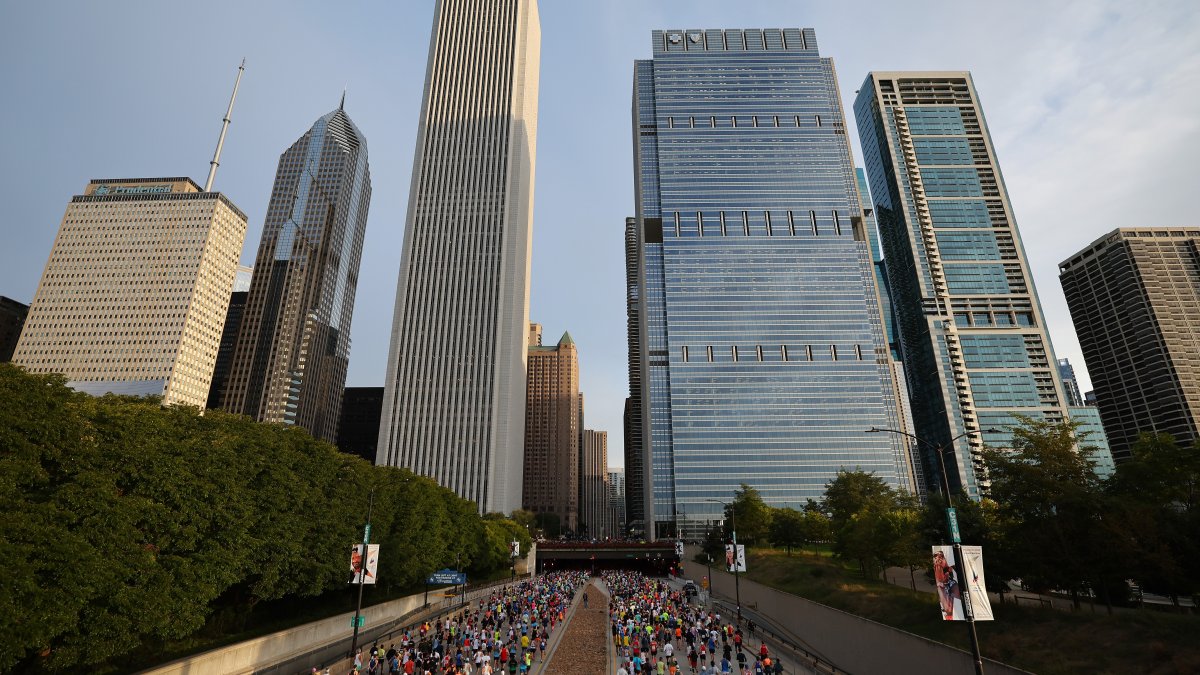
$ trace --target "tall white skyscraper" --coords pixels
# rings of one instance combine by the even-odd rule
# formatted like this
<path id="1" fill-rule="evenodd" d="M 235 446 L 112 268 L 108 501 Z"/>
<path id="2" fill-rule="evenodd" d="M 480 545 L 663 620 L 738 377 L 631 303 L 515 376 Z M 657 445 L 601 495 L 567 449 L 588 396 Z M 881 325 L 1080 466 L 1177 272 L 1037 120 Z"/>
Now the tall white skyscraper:
<path id="1" fill-rule="evenodd" d="M 432 478 L 478 504 L 481 511 L 509 512 L 521 506 L 526 357 L 540 47 L 540 27 L 536 0 L 439 0 L 436 8 L 414 162 L 388 364 L 377 464 L 402 466 Z"/>

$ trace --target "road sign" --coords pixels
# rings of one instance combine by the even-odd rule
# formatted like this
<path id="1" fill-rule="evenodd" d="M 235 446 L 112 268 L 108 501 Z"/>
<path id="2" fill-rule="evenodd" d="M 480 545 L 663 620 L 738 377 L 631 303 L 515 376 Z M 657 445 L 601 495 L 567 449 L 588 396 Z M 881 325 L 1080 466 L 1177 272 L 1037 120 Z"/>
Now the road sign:
<path id="1" fill-rule="evenodd" d="M 959 526 L 956 515 L 956 511 L 952 506 L 947 509 L 947 519 L 949 526 L 950 535 L 953 543 L 961 543 Z"/>
<path id="2" fill-rule="evenodd" d="M 371 530 L 371 526 L 370 523 L 367 523 L 364 528 L 363 543 L 369 543 L 370 534 Z"/>
<path id="3" fill-rule="evenodd" d="M 452 585 L 465 584 L 467 580 L 467 576 L 459 571 L 448 569 L 442 569 L 431 574 L 425 583 L 432 585 Z"/>
<path id="4" fill-rule="evenodd" d="M 355 627 L 362 628 L 365 624 L 365 616 L 357 616 L 352 618 L 351 623 L 351 627 Z"/>

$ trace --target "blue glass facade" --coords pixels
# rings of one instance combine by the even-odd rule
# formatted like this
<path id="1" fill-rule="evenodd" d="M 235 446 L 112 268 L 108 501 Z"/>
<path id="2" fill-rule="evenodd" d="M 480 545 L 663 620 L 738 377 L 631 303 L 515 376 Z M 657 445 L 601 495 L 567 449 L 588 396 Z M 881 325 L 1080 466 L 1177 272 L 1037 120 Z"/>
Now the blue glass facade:
<path id="1" fill-rule="evenodd" d="M 875 281 L 875 271 L 831 61 L 820 57 L 812 29 L 654 31 L 654 59 L 635 62 L 633 111 L 639 264 L 644 437 L 656 536 L 699 534 L 708 522 L 722 519 L 722 505 L 707 500 L 728 500 L 741 482 L 757 487 L 768 504 L 798 506 L 823 495 L 825 485 L 841 468 L 870 470 L 897 487 L 913 489 L 908 456 L 898 436 L 862 433 L 870 426 L 898 428 L 898 406 Z"/>
<path id="2" fill-rule="evenodd" d="M 952 465 L 947 467 L 952 487 L 978 498 L 987 485 L 986 470 L 979 461 L 983 444 L 1003 447 L 1010 439 L 1017 415 L 1056 420 L 1065 418 L 1065 401 L 1050 342 L 1010 204 L 969 73 L 871 73 L 860 90 L 854 109 L 884 249 L 902 356 L 907 370 L 917 434 L 937 446 L 957 438 Z M 941 483 L 936 456 L 924 457 L 929 479 Z"/>
<path id="3" fill-rule="evenodd" d="M 1115 470 L 1115 465 L 1107 435 L 1102 424 L 1099 408 L 1092 406 L 1072 406 L 1068 408 L 1070 419 L 1078 424 L 1076 431 L 1082 450 L 1093 463 L 1093 469 L 1097 476 L 1103 480 L 1111 477 Z"/>

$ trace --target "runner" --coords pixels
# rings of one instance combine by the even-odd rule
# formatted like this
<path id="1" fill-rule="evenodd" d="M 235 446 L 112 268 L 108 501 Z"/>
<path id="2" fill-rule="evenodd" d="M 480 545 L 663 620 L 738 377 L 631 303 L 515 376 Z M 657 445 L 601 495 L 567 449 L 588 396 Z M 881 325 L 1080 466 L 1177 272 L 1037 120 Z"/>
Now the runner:
<path id="1" fill-rule="evenodd" d="M 663 580 L 651 579 L 640 573 L 625 571 L 609 571 L 601 575 L 610 593 L 609 611 L 613 643 L 616 648 L 618 665 L 631 675 L 669 675 L 685 673 L 705 675 L 738 674 L 766 675 L 783 671 L 777 659 L 771 659 L 765 643 L 754 650 L 739 626 L 722 621 L 720 614 L 708 612 L 689 604 L 686 592 L 675 590 Z M 681 666 L 679 657 L 686 653 L 686 661 Z"/>

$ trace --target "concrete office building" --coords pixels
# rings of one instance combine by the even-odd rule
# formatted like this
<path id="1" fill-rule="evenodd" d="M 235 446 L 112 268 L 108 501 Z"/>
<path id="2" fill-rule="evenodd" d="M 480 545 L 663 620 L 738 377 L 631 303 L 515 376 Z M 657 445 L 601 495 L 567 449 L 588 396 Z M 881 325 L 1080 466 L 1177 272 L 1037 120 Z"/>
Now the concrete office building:
<path id="1" fill-rule="evenodd" d="M 13 360 L 34 373 L 63 373 L 73 388 L 94 395 L 109 393 L 162 396 L 164 403 L 205 407 L 247 224 L 246 216 L 220 192 L 205 192 L 189 178 L 94 179 L 68 205 L 36 293 Z"/>
<path id="2" fill-rule="evenodd" d="M 884 251 L 892 301 L 896 315 L 901 356 L 907 372 L 916 434 L 927 441 L 923 462 L 931 487 L 942 483 L 937 454 L 930 450 L 958 438 L 947 457 L 950 487 L 978 499 L 988 484 L 980 453 L 985 443 L 1001 447 L 1010 441 L 1016 414 L 1052 420 L 1065 419 L 1066 407 L 1051 344 L 1013 214 L 971 76 L 966 72 L 875 72 L 868 75 L 856 99 L 855 114 Z"/>
<path id="3" fill-rule="evenodd" d="M 872 471 L 895 489 L 915 490 L 906 449 L 899 436 L 862 433 L 869 427 L 899 428 L 898 407 L 862 211 L 832 61 L 820 56 L 812 29 L 668 30 L 652 32 L 653 59 L 635 61 L 633 109 L 643 456 L 653 499 L 651 537 L 701 537 L 709 521 L 722 519 L 723 507 L 712 500 L 729 500 L 742 482 L 757 488 L 768 505 L 801 508 L 808 499 L 820 499 L 839 469 Z"/>
<path id="4" fill-rule="evenodd" d="M 0 296 L 0 363 L 11 361 L 21 334 L 23 326 L 29 310 L 29 306 L 5 296 Z"/>
<path id="5" fill-rule="evenodd" d="M 356 455 L 374 464 L 377 453 L 378 431 L 382 407 L 384 387 L 347 387 L 343 395 L 336 446 L 343 452 Z"/>
<path id="6" fill-rule="evenodd" d="M 281 155 L 254 268 L 253 276 L 222 401 L 225 410 L 250 416 L 259 421 L 301 426 L 317 438 L 335 443 L 350 351 L 350 330 L 371 191 L 366 139 L 344 111 L 344 104 L 318 119 L 306 133 Z"/>
<path id="7" fill-rule="evenodd" d="M 578 354 L 576 346 L 567 332 L 555 346 L 541 346 L 540 324 L 531 324 L 531 345 L 528 349 L 528 370 L 524 414 L 524 425 L 522 507 L 536 514 L 554 514 L 563 529 L 576 531 L 579 523 L 580 445 L 583 439 L 582 407 L 579 389 Z"/>
<path id="8" fill-rule="evenodd" d="M 1060 264 L 1060 278 L 1095 392 L 1096 400 L 1113 456 L 1118 463 L 1129 458 L 1140 433 L 1167 433 L 1182 445 L 1196 442 L 1200 417 L 1200 227 L 1169 228 L 1121 228 L 1108 233 Z"/>
<path id="9" fill-rule="evenodd" d="M 601 539 L 616 536 L 607 482 L 607 432 L 585 429 L 581 448 L 579 477 L 580 533 L 592 538 Z"/>
<path id="10" fill-rule="evenodd" d="M 246 266 L 239 266 L 235 279 L 215 364 L 206 407 L 210 409 L 219 408 L 233 360 L 234 353 L 247 299 L 253 269 Z"/>
<path id="11" fill-rule="evenodd" d="M 377 464 L 407 467 L 476 502 L 481 511 L 509 513 L 521 505 L 524 401 L 540 49 L 540 27 L 536 0 L 441 0 L 437 3 L 416 147 L 387 370 Z"/>

